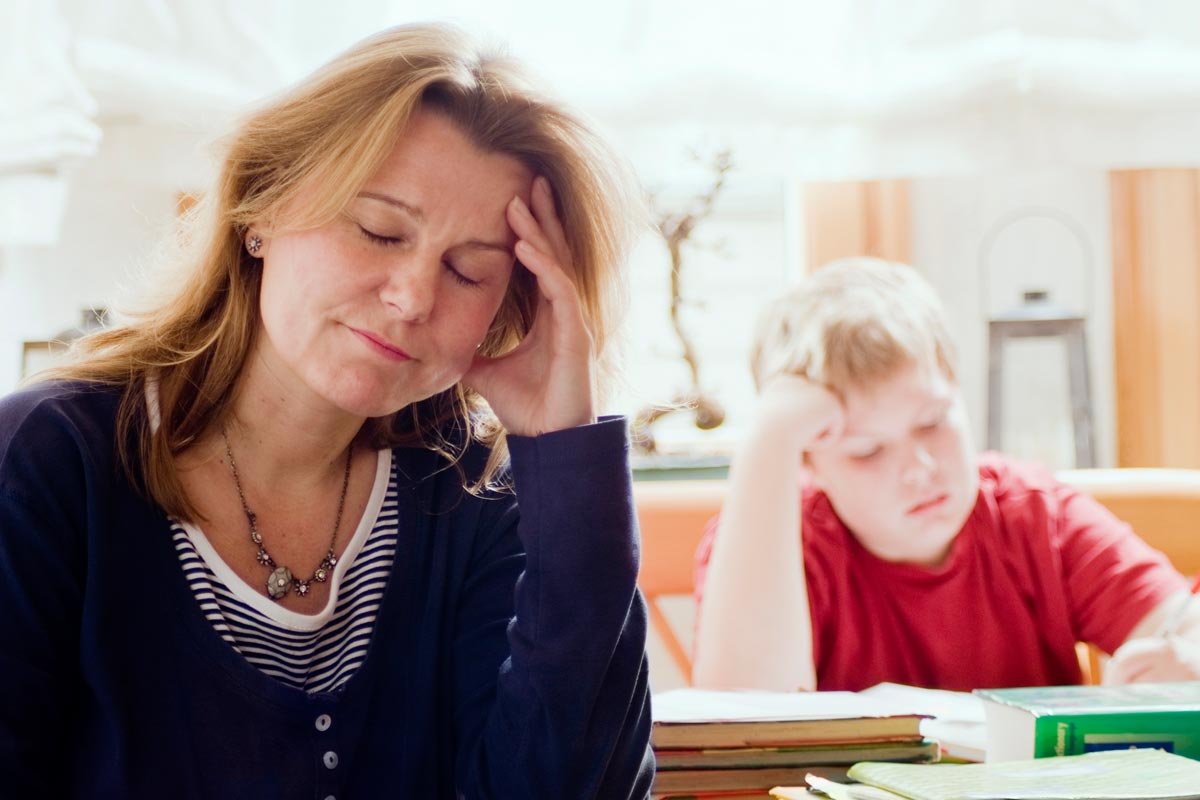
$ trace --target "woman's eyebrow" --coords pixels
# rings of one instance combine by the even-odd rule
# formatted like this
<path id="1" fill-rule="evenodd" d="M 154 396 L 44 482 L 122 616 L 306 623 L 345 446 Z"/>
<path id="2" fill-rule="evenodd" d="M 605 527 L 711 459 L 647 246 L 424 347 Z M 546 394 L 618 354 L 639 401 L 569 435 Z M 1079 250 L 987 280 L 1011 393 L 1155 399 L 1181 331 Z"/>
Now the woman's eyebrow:
<path id="1" fill-rule="evenodd" d="M 478 250 L 494 250 L 510 256 L 513 254 L 513 247 L 503 242 L 498 243 L 472 239 L 459 246 L 461 249 Z"/>
<path id="2" fill-rule="evenodd" d="M 386 203 L 400 209 L 413 217 L 417 222 L 424 222 L 424 215 L 422 210 L 418 207 L 386 194 L 370 191 L 365 191 L 358 193 L 357 197 L 367 198 Z"/>
<path id="3" fill-rule="evenodd" d="M 424 222 L 424 215 L 422 209 L 390 195 L 373 191 L 364 191 L 358 193 L 357 197 L 375 200 L 391 205 L 405 212 L 418 222 Z M 466 249 L 479 250 L 494 250 L 512 256 L 512 247 L 506 242 L 495 242 L 475 239 L 462 243 L 459 247 Z"/>

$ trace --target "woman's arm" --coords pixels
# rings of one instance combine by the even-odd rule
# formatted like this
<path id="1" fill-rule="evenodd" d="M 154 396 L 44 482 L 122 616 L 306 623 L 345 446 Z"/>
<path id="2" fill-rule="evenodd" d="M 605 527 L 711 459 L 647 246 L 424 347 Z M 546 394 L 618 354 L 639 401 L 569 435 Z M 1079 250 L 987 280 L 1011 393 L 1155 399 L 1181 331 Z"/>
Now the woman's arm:
<path id="1" fill-rule="evenodd" d="M 593 798 L 646 797 L 653 777 L 653 760 L 649 748 L 650 718 L 645 606 L 636 589 L 637 545 L 624 420 L 609 421 L 536 437 L 509 437 L 518 502 L 492 522 L 460 598 L 455 645 L 456 728 L 459 747 L 456 769 L 459 791 L 466 797 Z"/>
<path id="2" fill-rule="evenodd" d="M 460 603 L 456 649 L 456 721 L 460 745 L 456 769 L 460 792 L 469 797 L 646 797 L 653 777 L 644 604 L 636 588 L 638 550 L 625 425 L 621 419 L 594 423 L 592 383 L 596 356 L 585 313 L 572 278 L 571 254 L 547 179 L 538 176 L 531 188 L 531 207 L 514 197 L 506 216 L 518 238 L 515 254 L 538 281 L 538 310 L 530 331 L 515 349 L 497 358 L 477 357 L 463 381 L 484 396 L 507 431 L 518 507 L 494 526 L 496 544 L 479 557 Z"/>
<path id="3" fill-rule="evenodd" d="M 801 545 L 800 476 L 803 451 L 840 436 L 841 405 L 832 393 L 800 377 L 780 375 L 765 386 L 751 433 L 736 452 L 729 474 L 728 491 L 713 544 L 697 626 L 693 682 L 698 686 L 714 688 L 751 688 L 784 691 L 816 688 L 811 623 Z"/>
<path id="4" fill-rule="evenodd" d="M 78 647 L 84 582 L 84 536 L 79 518 L 85 503 L 80 452 L 61 417 L 38 402 L 38 389 L 0 400 L 0 643 L 0 782 L 4 794 L 24 797 L 65 796 L 74 731 L 70 716 L 80 688 Z"/>

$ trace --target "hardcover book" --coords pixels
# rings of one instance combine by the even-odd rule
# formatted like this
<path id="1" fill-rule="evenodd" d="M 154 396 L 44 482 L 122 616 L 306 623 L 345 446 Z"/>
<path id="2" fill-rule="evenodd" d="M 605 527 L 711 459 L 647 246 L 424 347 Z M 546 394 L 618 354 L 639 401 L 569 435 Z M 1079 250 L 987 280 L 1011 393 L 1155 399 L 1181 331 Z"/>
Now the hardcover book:
<path id="1" fill-rule="evenodd" d="M 1154 748 L 1200 760 L 1200 682 L 1134 684 L 1122 686 L 1071 686 L 981 690 L 974 692 L 984 700 L 987 723 L 987 761 L 1073 755 L 1108 750 L 1126 750 L 1132 748 Z"/>

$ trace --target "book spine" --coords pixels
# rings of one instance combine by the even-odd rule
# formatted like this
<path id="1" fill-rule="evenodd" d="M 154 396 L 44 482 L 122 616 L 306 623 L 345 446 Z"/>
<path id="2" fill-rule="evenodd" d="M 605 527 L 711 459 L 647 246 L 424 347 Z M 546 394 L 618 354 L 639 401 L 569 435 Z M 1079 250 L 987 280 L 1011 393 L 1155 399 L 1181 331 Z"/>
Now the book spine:
<path id="1" fill-rule="evenodd" d="M 1047 714 L 1037 717 L 1035 724 L 1035 757 L 1064 756 L 1109 750 L 1137 748 L 1155 748 L 1200 760 L 1200 712 L 1158 712 L 1106 714 Z"/>

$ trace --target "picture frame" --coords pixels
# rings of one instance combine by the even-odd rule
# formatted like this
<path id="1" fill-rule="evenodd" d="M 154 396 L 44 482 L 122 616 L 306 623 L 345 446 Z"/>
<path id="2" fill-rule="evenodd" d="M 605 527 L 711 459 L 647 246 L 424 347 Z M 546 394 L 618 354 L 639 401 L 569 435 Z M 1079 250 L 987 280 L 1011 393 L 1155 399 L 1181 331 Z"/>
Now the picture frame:
<path id="1" fill-rule="evenodd" d="M 68 350 L 68 344 L 58 340 L 25 340 L 22 345 L 22 355 L 20 377 L 23 380 L 43 370 L 54 366 L 57 362 Z"/>

